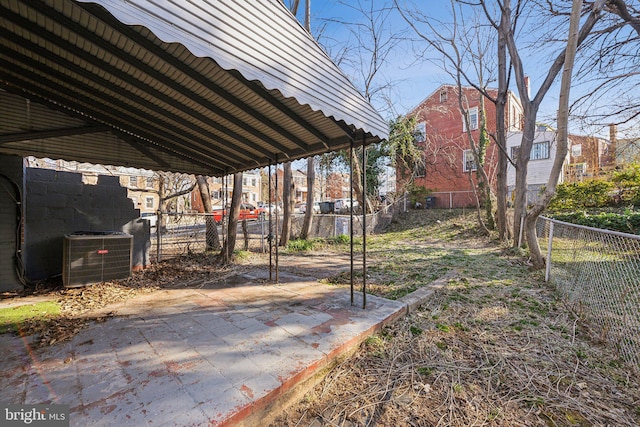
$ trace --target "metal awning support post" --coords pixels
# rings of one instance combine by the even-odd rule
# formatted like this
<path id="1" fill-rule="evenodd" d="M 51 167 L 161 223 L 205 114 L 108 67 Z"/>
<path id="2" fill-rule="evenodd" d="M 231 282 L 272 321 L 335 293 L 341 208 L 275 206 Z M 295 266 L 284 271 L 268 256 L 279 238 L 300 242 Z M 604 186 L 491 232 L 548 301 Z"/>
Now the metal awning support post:
<path id="1" fill-rule="evenodd" d="M 269 250 L 269 281 L 272 282 L 273 280 L 272 276 L 273 262 L 272 256 L 273 244 L 273 238 L 272 229 L 273 231 L 272 222 L 272 213 L 273 213 L 271 209 L 272 205 L 272 191 L 271 160 L 268 166 L 268 199 L 267 214 L 269 215 L 268 224 L 268 233 L 267 237 Z"/>
<path id="2" fill-rule="evenodd" d="M 228 172 L 225 168 L 225 175 L 223 178 L 223 193 L 224 191 L 223 200 L 223 204 L 221 212 L 221 224 L 223 239 L 223 248 L 226 248 L 227 236 L 227 231 L 225 225 L 225 210 L 227 205 L 228 195 L 227 197 L 228 189 Z"/>
<path id="3" fill-rule="evenodd" d="M 366 201 L 367 193 L 366 179 L 367 161 L 367 156 L 366 152 L 365 139 L 363 134 L 362 147 L 363 147 L 362 160 L 362 187 L 363 201 L 362 199 L 363 219 L 362 223 L 363 225 L 363 257 L 362 255 L 363 263 L 363 285 L 362 289 L 363 295 L 363 309 L 366 309 L 366 288 L 367 270 L 366 257 L 367 253 L 366 248 L 366 237 L 367 233 L 366 224 L 366 211 L 367 205 Z"/>
<path id="4" fill-rule="evenodd" d="M 353 139 L 351 139 L 350 144 L 349 158 L 350 174 L 350 196 L 351 200 L 350 223 L 350 284 L 351 306 L 355 305 L 354 304 L 354 227 L 353 196 Z"/>
<path id="5" fill-rule="evenodd" d="M 275 160 L 275 196 L 276 202 L 274 210 L 276 219 L 275 224 L 275 240 L 275 283 L 277 284 L 279 281 L 279 243 L 278 239 L 279 217 L 278 213 L 279 203 L 278 198 L 279 200 L 278 171 L 278 157 L 276 153 Z"/>

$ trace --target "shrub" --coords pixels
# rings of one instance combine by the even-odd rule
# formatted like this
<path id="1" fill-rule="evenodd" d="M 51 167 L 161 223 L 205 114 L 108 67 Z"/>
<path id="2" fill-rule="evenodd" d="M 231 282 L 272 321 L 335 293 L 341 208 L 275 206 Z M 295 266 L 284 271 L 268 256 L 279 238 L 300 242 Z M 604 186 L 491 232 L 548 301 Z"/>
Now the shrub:
<path id="1" fill-rule="evenodd" d="M 615 186 L 617 191 L 616 198 L 616 202 L 628 205 L 640 206 L 640 164 L 632 164 L 621 171 L 616 171 L 612 176 L 611 180 Z"/>
<path id="2" fill-rule="evenodd" d="M 563 212 L 593 208 L 598 208 L 605 207 L 612 204 L 614 201 L 610 191 L 614 188 L 614 183 L 609 181 L 597 180 L 592 179 L 574 183 L 562 183 L 557 186 L 556 193 L 549 205 L 548 210 L 552 212 Z"/>
<path id="3" fill-rule="evenodd" d="M 562 221 L 580 225 L 620 232 L 636 234 L 640 234 L 640 212 L 631 211 L 627 211 L 621 214 L 606 212 L 595 214 L 589 214 L 583 211 L 576 212 L 552 215 L 552 218 Z"/>

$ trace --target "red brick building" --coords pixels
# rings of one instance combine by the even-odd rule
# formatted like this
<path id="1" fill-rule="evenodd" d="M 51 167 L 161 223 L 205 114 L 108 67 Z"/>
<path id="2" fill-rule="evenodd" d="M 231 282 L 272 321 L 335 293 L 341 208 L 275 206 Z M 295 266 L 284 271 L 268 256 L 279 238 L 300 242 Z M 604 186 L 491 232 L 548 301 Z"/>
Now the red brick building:
<path id="1" fill-rule="evenodd" d="M 452 208 L 476 205 L 472 185 L 469 180 L 469 172 L 474 172 L 476 168 L 466 130 L 466 125 L 459 107 L 458 87 L 453 85 L 442 85 L 407 115 L 417 117 L 416 135 L 418 135 L 416 143 L 424 149 L 425 168 L 416 172 L 415 185 L 425 187 L 435 199 L 435 207 Z M 480 111 L 480 93 L 472 87 L 463 87 L 462 92 L 462 101 L 468 114 L 471 133 L 477 144 L 479 135 Z M 505 123 L 508 131 L 520 131 L 522 127 L 522 105 L 514 93 L 508 93 Z M 494 187 L 498 150 L 493 140 L 487 149 L 485 169 Z M 485 98 L 484 107 L 488 133 L 494 133 L 496 128 L 495 115 L 495 104 Z M 497 96 L 497 89 L 488 89 L 492 97 Z M 475 186 L 475 173 L 470 173 L 471 177 Z M 397 175 L 401 181 L 402 172 L 398 171 Z"/>
<path id="2" fill-rule="evenodd" d="M 614 152 L 611 148 L 611 142 L 595 136 L 589 136 L 569 135 L 570 147 L 570 161 L 565 171 L 565 180 L 569 182 L 581 181 L 587 178 L 594 178 L 611 169 L 615 166 Z"/>

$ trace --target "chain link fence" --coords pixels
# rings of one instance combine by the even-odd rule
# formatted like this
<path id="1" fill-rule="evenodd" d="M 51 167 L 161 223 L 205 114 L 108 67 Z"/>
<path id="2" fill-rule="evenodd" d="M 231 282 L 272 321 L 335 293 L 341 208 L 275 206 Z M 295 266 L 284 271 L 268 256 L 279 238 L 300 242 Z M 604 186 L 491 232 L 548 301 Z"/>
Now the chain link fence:
<path id="1" fill-rule="evenodd" d="M 623 360 L 640 365 L 640 236 L 587 227 L 541 217 L 536 225 L 541 248 L 547 248 L 547 266 L 546 279 L 557 288 L 568 305 L 580 319 L 586 322 L 594 338 L 615 347 Z"/>
<path id="2" fill-rule="evenodd" d="M 215 224 L 212 214 L 196 213 L 165 213 L 158 216 L 157 225 L 151 231 L 150 259 L 159 261 L 183 255 L 203 253 L 214 245 L 216 231 L 220 242 L 225 241 L 227 228 L 226 217 L 223 224 Z M 275 235 L 276 223 L 276 214 L 271 219 L 239 221 L 235 248 L 266 253 L 269 249 L 268 235 Z M 332 238 L 341 235 L 350 235 L 351 215 L 315 214 L 313 218 L 310 237 Z M 380 211 L 366 216 L 367 234 L 378 233 L 385 229 L 400 212 L 406 211 L 407 207 L 406 198 L 404 197 L 397 202 L 383 206 Z M 304 214 L 293 214 L 292 219 L 292 236 L 296 237 L 300 235 L 304 219 Z M 362 235 L 363 223 L 362 215 L 354 215 L 354 236 Z M 282 234 L 282 215 L 278 217 L 278 237 Z"/>

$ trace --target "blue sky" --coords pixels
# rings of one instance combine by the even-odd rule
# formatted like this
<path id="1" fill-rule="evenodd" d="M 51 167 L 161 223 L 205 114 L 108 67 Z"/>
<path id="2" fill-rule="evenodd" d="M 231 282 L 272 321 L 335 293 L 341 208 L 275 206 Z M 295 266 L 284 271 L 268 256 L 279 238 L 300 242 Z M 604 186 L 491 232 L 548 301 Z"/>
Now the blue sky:
<path id="1" fill-rule="evenodd" d="M 393 89 L 387 93 L 393 104 L 393 110 L 388 109 L 386 104 L 379 99 L 374 99 L 372 102 L 385 118 L 389 119 L 396 114 L 403 114 L 408 112 L 444 83 L 455 83 L 439 66 L 429 62 L 416 62 L 411 43 L 406 42 L 397 46 L 381 73 L 378 82 L 392 82 Z M 311 27 L 314 37 L 319 37 L 321 43 L 328 47 L 329 54 L 334 57 L 341 44 L 346 43 L 353 37 L 347 27 L 332 21 L 337 20 L 355 22 L 362 18 L 352 7 L 357 4 L 369 5 L 371 0 L 351 0 L 347 2 L 348 6 L 337 0 L 311 0 Z M 542 81 L 546 67 L 540 64 L 553 58 L 553 53 L 534 49 L 528 53 L 524 48 L 521 52 L 525 66 L 525 72 L 530 76 L 532 89 L 530 93 L 534 94 L 538 84 Z M 445 22 L 450 22 L 450 2 L 441 0 L 418 0 L 413 2 L 428 12 L 429 17 L 439 19 Z M 553 124 L 558 102 L 558 82 L 546 96 L 539 113 L 538 120 Z M 390 15 L 388 23 L 395 29 L 408 28 L 407 24 L 396 12 Z M 359 89 L 361 85 L 348 66 L 340 65 Z M 300 0 L 298 19 L 304 20 L 304 0 Z M 383 0 L 375 0 L 375 5 L 383 4 Z M 410 0 L 401 0 L 402 5 Z M 414 32 L 409 31 L 409 36 L 414 36 Z M 290 0 L 285 0 L 285 4 L 289 4 Z M 537 36 L 533 33 L 529 38 Z M 514 85 L 513 90 L 517 93 Z"/>

